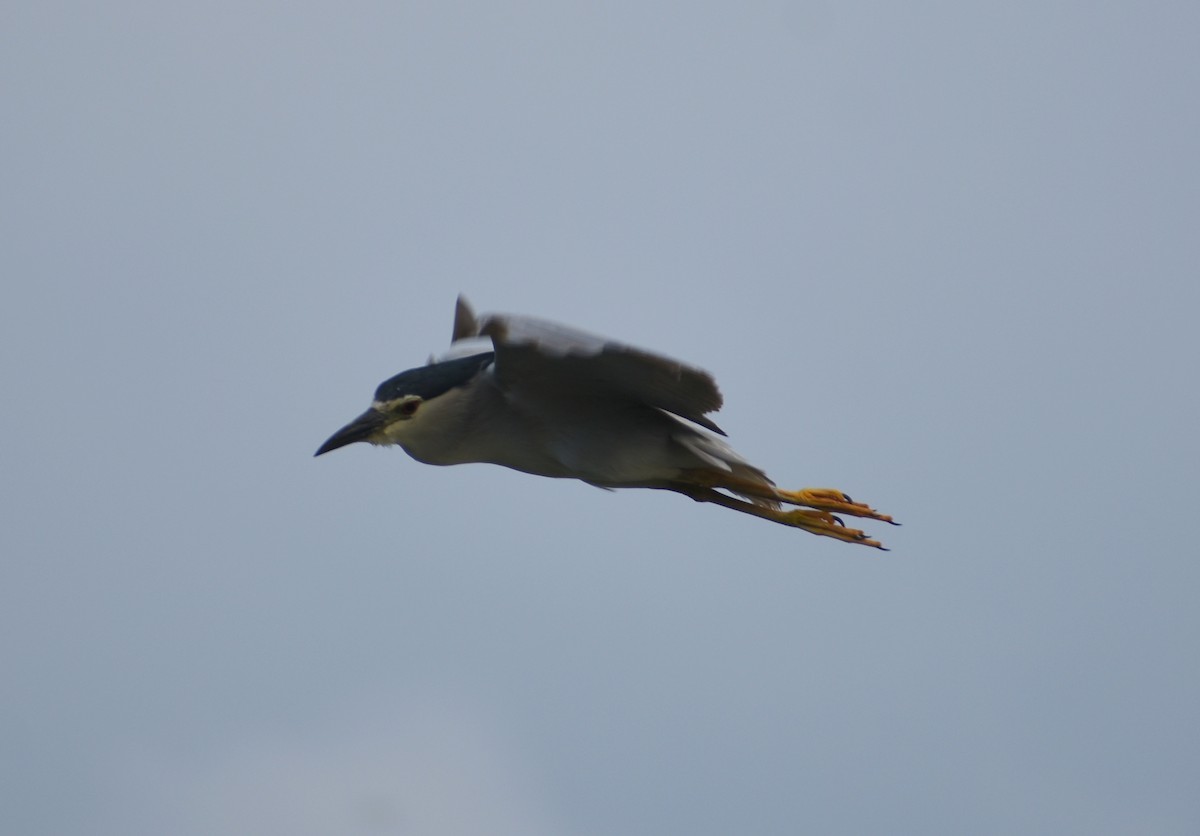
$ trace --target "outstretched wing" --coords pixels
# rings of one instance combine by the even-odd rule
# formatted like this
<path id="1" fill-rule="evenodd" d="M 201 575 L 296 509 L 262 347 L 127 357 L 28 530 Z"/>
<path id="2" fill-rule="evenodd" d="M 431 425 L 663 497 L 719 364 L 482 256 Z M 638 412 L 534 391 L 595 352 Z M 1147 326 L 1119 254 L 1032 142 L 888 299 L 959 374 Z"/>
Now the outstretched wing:
<path id="1" fill-rule="evenodd" d="M 510 389 L 535 389 L 582 398 L 622 399 L 661 409 L 722 435 L 726 434 L 705 415 L 720 408 L 723 399 L 711 375 L 668 358 L 555 323 L 525 316 L 493 314 L 476 317 L 465 300 L 459 296 L 453 335 L 455 342 L 481 336 L 491 337 L 495 352 L 495 374 L 500 386 Z"/>

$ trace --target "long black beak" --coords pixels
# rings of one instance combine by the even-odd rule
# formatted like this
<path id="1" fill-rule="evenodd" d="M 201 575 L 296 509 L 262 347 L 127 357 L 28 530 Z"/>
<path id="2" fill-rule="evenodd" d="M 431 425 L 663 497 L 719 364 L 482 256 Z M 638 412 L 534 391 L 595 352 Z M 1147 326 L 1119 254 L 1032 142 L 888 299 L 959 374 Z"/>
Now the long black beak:
<path id="1" fill-rule="evenodd" d="M 340 429 L 321 445 L 313 456 L 318 456 L 355 442 L 365 441 L 385 424 L 383 414 L 371 408 Z"/>

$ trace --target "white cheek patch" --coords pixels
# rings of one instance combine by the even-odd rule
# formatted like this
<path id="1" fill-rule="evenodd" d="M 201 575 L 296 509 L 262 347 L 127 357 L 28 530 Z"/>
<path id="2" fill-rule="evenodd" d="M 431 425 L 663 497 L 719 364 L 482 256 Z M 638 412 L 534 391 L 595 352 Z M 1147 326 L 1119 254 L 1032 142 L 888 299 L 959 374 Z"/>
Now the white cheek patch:
<path id="1" fill-rule="evenodd" d="M 388 446 L 398 444 L 404 440 L 405 432 L 405 427 L 403 422 L 395 422 L 384 427 L 371 439 L 372 443 L 381 446 Z"/>
<path id="2" fill-rule="evenodd" d="M 409 443 L 417 435 L 428 430 L 422 430 L 419 426 L 428 409 L 428 403 L 418 396 L 407 395 L 384 401 L 374 400 L 371 407 L 384 417 L 383 425 L 368 439 L 373 445 L 386 446 Z"/>

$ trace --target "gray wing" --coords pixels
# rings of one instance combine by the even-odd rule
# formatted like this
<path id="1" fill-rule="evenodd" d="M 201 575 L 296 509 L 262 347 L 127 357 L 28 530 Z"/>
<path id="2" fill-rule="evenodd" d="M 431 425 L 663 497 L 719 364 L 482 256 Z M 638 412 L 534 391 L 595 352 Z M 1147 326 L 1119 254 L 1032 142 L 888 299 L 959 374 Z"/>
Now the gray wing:
<path id="1" fill-rule="evenodd" d="M 495 374 L 500 385 L 507 389 L 528 391 L 533 387 L 543 391 L 586 398 L 623 399 L 664 410 L 722 435 L 726 434 L 704 414 L 718 410 L 723 399 L 711 375 L 674 360 L 558 324 L 526 316 L 492 314 L 476 317 L 464 299 L 459 298 L 453 337 L 457 340 L 478 336 L 490 336 L 496 353 Z"/>

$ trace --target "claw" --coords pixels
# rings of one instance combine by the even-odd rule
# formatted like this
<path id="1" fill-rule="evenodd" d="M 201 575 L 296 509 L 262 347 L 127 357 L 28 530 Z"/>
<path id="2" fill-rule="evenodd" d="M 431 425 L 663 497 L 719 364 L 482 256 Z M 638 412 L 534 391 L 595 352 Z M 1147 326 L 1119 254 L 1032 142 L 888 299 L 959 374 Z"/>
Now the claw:
<path id="1" fill-rule="evenodd" d="M 850 528 L 838 514 L 871 519 L 897 525 L 891 516 L 882 514 L 863 503 L 854 502 L 850 496 L 841 491 L 827 488 L 810 488 L 797 491 L 787 491 L 734 478 L 727 474 L 698 470 L 687 472 L 687 479 L 663 486 L 701 502 L 709 502 L 812 533 L 852 543 L 857 543 L 886 551 L 882 544 L 857 528 Z M 746 498 L 768 500 L 758 505 L 729 494 L 736 493 Z M 804 507 L 784 511 L 779 504 Z"/>
<path id="2" fill-rule="evenodd" d="M 882 549 L 882 544 L 871 538 L 862 530 L 847 527 L 843 521 L 827 512 L 800 509 L 791 511 L 776 512 L 769 517 L 780 523 L 805 530 L 818 535 L 827 536 L 847 542 L 860 544 Z"/>
<path id="3" fill-rule="evenodd" d="M 896 524 L 892 517 L 877 511 L 864 503 L 855 502 L 845 493 L 833 489 L 809 488 L 796 491 L 777 490 L 776 493 L 780 501 L 794 505 L 798 505 L 865 518 L 874 519 L 891 524 Z"/>

